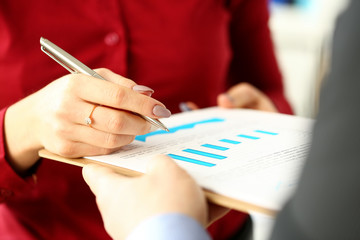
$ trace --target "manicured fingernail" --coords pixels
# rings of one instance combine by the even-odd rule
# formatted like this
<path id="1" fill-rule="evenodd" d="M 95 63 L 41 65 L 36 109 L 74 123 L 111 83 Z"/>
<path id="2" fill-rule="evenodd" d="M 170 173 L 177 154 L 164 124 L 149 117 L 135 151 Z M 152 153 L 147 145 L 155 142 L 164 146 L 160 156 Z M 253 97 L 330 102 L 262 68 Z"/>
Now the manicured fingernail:
<path id="1" fill-rule="evenodd" d="M 153 109 L 153 114 L 157 116 L 158 117 L 162 117 L 166 118 L 171 116 L 171 112 L 167 109 L 164 107 L 160 105 L 155 105 Z"/>
<path id="2" fill-rule="evenodd" d="M 137 85 L 133 86 L 132 90 L 133 88 L 133 90 L 146 95 L 149 96 L 151 96 L 154 92 L 154 90 L 146 86 L 140 85 Z"/>

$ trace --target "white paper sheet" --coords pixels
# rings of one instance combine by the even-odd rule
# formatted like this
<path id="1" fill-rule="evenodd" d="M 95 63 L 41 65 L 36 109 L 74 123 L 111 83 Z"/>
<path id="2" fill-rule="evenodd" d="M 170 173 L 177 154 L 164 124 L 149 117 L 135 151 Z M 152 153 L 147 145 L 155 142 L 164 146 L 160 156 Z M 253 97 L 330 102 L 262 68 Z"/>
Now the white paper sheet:
<path id="1" fill-rule="evenodd" d="M 203 187 L 223 195 L 275 210 L 279 209 L 294 190 L 308 150 L 313 120 L 287 115 L 262 112 L 250 110 L 229 110 L 218 108 L 210 108 L 201 110 L 176 114 L 169 118 L 160 120 L 170 129 L 169 133 L 162 130 L 158 130 L 146 135 L 138 136 L 135 141 L 116 153 L 110 155 L 98 156 L 87 158 L 145 173 L 148 161 L 156 154 L 162 154 L 187 158 L 202 162 L 195 163 L 179 160 L 175 160 L 178 164 L 189 172 L 196 180 Z"/>

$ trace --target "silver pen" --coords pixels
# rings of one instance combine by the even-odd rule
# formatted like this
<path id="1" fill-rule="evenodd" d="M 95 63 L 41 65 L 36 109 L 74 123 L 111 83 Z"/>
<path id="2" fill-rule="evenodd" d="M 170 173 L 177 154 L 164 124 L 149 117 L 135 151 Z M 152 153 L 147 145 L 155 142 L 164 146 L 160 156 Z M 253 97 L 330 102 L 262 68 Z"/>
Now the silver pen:
<path id="1" fill-rule="evenodd" d="M 91 69 L 69 54 L 65 51 L 45 38 L 41 37 L 40 40 L 41 50 L 58 63 L 66 69 L 71 73 L 81 73 L 101 79 L 106 80 L 101 76 Z M 158 119 L 154 119 L 137 113 L 133 113 L 142 118 L 150 123 L 156 127 L 169 132 L 169 129 L 161 122 Z"/>

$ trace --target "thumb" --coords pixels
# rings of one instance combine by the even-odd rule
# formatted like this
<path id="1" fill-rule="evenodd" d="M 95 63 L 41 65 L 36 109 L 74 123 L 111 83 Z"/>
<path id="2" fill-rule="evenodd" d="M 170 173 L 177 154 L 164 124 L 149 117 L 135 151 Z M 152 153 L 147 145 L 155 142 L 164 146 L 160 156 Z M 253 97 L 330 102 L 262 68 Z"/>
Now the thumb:
<path id="1" fill-rule="evenodd" d="M 112 179 L 114 177 L 119 178 L 123 177 L 120 175 L 115 173 L 112 169 L 98 165 L 99 164 L 88 164 L 83 167 L 82 172 L 83 177 L 85 181 L 89 186 L 92 192 L 96 195 L 99 191 L 104 185 L 107 185 L 108 180 Z"/>
<path id="2" fill-rule="evenodd" d="M 188 176 L 188 173 L 183 169 L 171 158 L 165 155 L 160 155 L 156 156 L 152 159 L 147 167 L 147 175 L 160 176 L 161 178 L 168 179 L 176 179 L 179 177 L 183 177 Z"/>
<path id="3" fill-rule="evenodd" d="M 175 163 L 173 159 L 165 155 L 157 155 L 151 159 L 147 167 L 147 174 L 154 174 L 159 171 L 167 173 L 166 172 L 168 171 L 174 168 L 174 167 L 178 167 L 176 163 Z"/>

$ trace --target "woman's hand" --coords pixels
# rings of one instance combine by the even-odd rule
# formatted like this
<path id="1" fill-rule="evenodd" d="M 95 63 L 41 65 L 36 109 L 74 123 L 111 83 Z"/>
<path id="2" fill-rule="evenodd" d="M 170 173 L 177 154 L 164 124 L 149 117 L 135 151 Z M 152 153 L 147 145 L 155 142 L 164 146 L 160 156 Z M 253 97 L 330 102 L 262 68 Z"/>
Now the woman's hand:
<path id="1" fill-rule="evenodd" d="M 275 106 L 272 102 L 269 97 L 268 97 L 261 91 L 252 85 L 248 83 L 240 83 L 230 88 L 226 93 L 220 94 L 217 99 L 218 106 L 225 108 L 245 108 L 264 111 L 274 112 L 278 112 Z M 179 105 L 180 111 L 188 111 L 200 109 L 194 102 L 188 101 L 190 102 L 183 102 Z"/>
<path id="2" fill-rule="evenodd" d="M 19 171 L 24 171 L 33 165 L 38 159 L 37 152 L 42 148 L 63 156 L 72 158 L 93 155 L 108 154 L 133 141 L 135 136 L 149 132 L 151 125 L 142 119 L 130 112 L 134 112 L 154 118 L 169 117 L 171 113 L 162 103 L 150 97 L 153 90 L 144 86 L 137 85 L 132 81 L 105 69 L 100 69 L 96 71 L 104 77 L 106 81 L 80 74 L 71 74 L 54 81 L 42 89 L 10 107 L 5 115 L 5 131 L 7 150 L 12 165 Z M 86 119 L 91 115 L 92 122 L 90 126 L 86 124 Z"/>
<path id="3" fill-rule="evenodd" d="M 270 99 L 261 91 L 252 85 L 248 83 L 240 83 L 230 88 L 226 93 L 224 93 L 219 95 L 217 100 L 218 106 L 226 108 L 246 108 L 265 111 L 274 112 L 278 112 L 278 111 Z"/>

